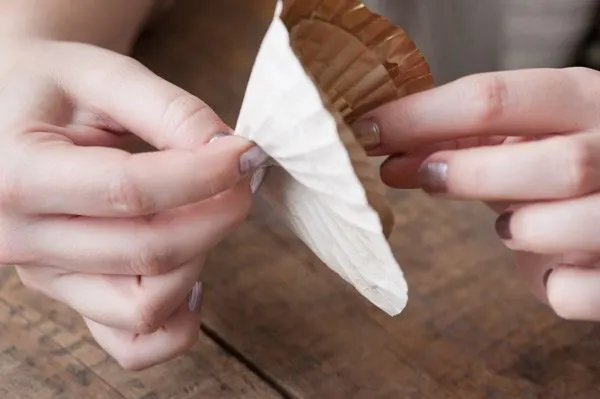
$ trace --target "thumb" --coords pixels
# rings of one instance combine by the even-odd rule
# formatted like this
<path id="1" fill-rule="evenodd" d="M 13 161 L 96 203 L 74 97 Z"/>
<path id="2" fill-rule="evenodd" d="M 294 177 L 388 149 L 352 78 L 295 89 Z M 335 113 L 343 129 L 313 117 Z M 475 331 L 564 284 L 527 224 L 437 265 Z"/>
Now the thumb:
<path id="1" fill-rule="evenodd" d="M 59 62 L 69 62 L 69 69 L 74 68 L 81 73 L 71 73 L 61 76 L 63 86 L 74 103 L 81 104 L 101 112 L 131 132 L 160 150 L 167 149 L 192 149 L 208 142 L 216 132 L 230 132 L 231 130 L 205 102 L 155 74 L 139 62 L 129 57 L 89 45 L 68 43 L 56 45 L 59 47 L 55 53 L 59 58 Z M 76 50 L 77 57 L 72 57 Z"/>

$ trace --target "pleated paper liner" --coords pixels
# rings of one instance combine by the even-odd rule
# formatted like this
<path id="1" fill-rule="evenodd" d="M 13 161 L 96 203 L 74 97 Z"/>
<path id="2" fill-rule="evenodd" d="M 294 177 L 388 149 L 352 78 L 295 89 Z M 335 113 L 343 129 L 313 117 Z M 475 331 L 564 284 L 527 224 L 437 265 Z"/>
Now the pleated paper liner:
<path id="1" fill-rule="evenodd" d="M 290 44 L 308 75 L 312 78 L 320 92 L 324 103 L 336 119 L 340 136 L 346 147 L 357 175 L 364 187 L 370 205 L 379 215 L 384 233 L 388 238 L 394 228 L 394 214 L 385 196 L 385 188 L 381 182 L 377 171 L 349 128 L 350 124 L 365 113 L 390 101 L 431 88 L 433 84 L 433 78 L 425 58 L 408 35 L 399 27 L 394 25 L 385 18 L 370 11 L 362 2 L 355 0 L 284 0 L 281 17 L 290 34 Z"/>
<path id="2" fill-rule="evenodd" d="M 318 29 L 302 23 L 302 16 L 294 26 L 305 26 L 308 33 L 286 25 L 281 17 L 284 4 L 290 10 L 290 0 L 278 0 L 276 6 L 274 16 L 262 42 L 253 67 L 235 128 L 236 134 L 256 142 L 272 159 L 274 167 L 252 180 L 258 188 L 256 194 L 266 201 L 284 224 L 300 239 L 336 274 L 351 285 L 364 297 L 391 316 L 397 315 L 405 308 L 408 298 L 408 286 L 402 270 L 386 238 L 393 227 L 393 215 L 384 195 L 385 187 L 379 179 L 378 170 L 360 145 L 349 126 L 349 113 L 342 114 L 343 107 L 335 107 L 329 97 L 346 100 L 350 90 L 345 90 L 336 97 L 330 94 L 337 87 L 336 72 L 329 77 L 328 94 L 305 65 L 308 58 L 302 55 L 302 42 L 290 37 L 290 29 L 296 38 L 315 34 L 315 42 L 320 43 Z M 379 62 L 379 56 L 372 57 L 373 51 L 360 50 L 353 56 L 360 61 L 366 53 L 367 62 L 353 78 L 339 81 L 358 82 L 368 81 L 373 69 L 385 71 L 383 83 L 394 82 L 393 68 Z M 400 92 L 393 83 L 389 92 L 374 83 L 360 84 L 372 91 L 364 95 L 368 98 L 387 98 L 379 92 L 395 97 Z M 351 32 L 337 27 L 331 35 L 322 37 L 327 45 L 333 36 L 343 48 L 356 37 Z M 323 72 L 318 76 L 325 76 L 329 70 L 327 66 L 337 67 L 336 59 L 327 58 L 328 53 L 324 51 L 320 68 Z M 354 110 L 363 99 L 359 96 L 347 102 L 349 110 Z M 363 62 L 344 62 L 338 73 L 345 76 L 346 66 L 353 67 Z M 334 56 L 340 58 L 341 51 L 333 51 Z M 359 49 L 368 48 L 359 40 Z M 336 29 L 348 35 L 336 35 Z M 329 8 L 334 16 L 337 9 Z M 334 4 L 350 4 L 342 1 Z M 316 48 L 312 52 L 319 55 Z"/>
<path id="3" fill-rule="evenodd" d="M 344 121 L 340 114 L 332 111 L 331 105 L 325 104 L 328 109 L 329 109 L 337 124 L 337 129 L 339 136 L 347 151 L 355 173 L 363 187 L 370 206 L 378 215 L 381 223 L 382 231 L 386 238 L 389 238 L 393 230 L 395 223 L 395 215 L 386 197 L 386 190 L 380 179 L 377 171 L 372 162 L 366 154 L 363 148 L 356 139 L 351 129 Z"/>
<path id="4" fill-rule="evenodd" d="M 385 103 L 407 95 L 428 89 L 433 86 L 433 79 L 427 62 L 410 37 L 399 27 L 393 24 L 385 18 L 370 11 L 362 2 L 355 0 L 286 0 L 283 4 L 282 19 L 289 31 L 291 44 L 307 72 L 314 79 L 329 101 L 342 116 L 347 123 L 351 123 L 361 115 Z"/>

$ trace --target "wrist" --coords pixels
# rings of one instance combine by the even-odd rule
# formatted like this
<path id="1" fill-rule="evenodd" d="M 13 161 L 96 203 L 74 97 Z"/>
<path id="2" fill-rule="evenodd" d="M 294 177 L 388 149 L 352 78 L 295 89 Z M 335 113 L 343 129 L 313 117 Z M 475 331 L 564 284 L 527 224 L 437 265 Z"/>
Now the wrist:
<path id="1" fill-rule="evenodd" d="M 0 41 L 7 43 L 34 40 L 48 40 L 81 42 L 95 45 L 122 53 L 128 53 L 142 28 L 156 6 L 157 0 L 101 0 L 50 0 L 46 1 L 32 0 L 5 0 L 0 7 Z"/>

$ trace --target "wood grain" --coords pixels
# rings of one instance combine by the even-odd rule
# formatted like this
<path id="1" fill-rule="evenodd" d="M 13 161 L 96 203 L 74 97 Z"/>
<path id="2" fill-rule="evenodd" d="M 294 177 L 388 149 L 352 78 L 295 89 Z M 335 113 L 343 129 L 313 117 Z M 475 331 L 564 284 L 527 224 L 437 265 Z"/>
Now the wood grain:
<path id="1" fill-rule="evenodd" d="M 141 373 L 125 373 L 94 344 L 77 315 L 62 306 L 24 289 L 10 270 L 0 270 L 0 398 L 126 398 L 136 399 L 191 398 L 287 398 L 366 399 L 393 398 L 476 399 L 480 398 L 591 399 L 600 397 L 600 339 L 597 325 L 562 321 L 533 299 L 513 276 L 512 258 L 492 233 L 492 215 L 480 205 L 435 201 L 415 192 L 390 193 L 399 224 L 390 240 L 411 284 L 407 311 L 391 319 L 358 296 L 354 290 L 330 272 L 305 247 L 282 226 L 262 201 L 258 201 L 248 221 L 211 254 L 204 276 L 207 285 L 204 328 L 207 333 L 190 353 L 172 362 Z M 137 57 L 161 75 L 195 93 L 218 111 L 230 124 L 234 124 L 258 44 L 272 13 L 272 0 L 202 2 L 183 0 L 152 30 L 146 33 L 137 49 Z M 243 365 L 247 364 L 282 393 L 278 394 Z"/>
<path id="2" fill-rule="evenodd" d="M 393 320 L 371 306 L 317 261 L 295 237 L 282 227 L 264 203 L 258 201 L 250 220 L 214 252 L 205 270 L 207 303 L 204 321 L 207 329 L 221 338 L 275 382 L 291 398 L 536 398 L 597 397 L 600 345 L 596 343 L 599 328 L 591 324 L 562 321 L 535 301 L 513 275 L 512 258 L 492 233 L 492 215 L 480 205 L 434 201 L 416 192 L 397 192 L 390 195 L 400 223 L 391 241 L 411 285 L 407 311 Z M 229 0 L 203 6 L 190 0 L 182 2 L 168 19 L 179 31 L 195 32 L 187 37 L 192 48 L 202 49 L 204 59 L 194 66 L 189 52 L 170 53 L 173 58 L 157 58 L 142 45 L 142 59 L 170 79 L 193 91 L 216 109 L 230 124 L 234 123 L 258 42 L 270 19 L 272 1 L 258 0 L 251 3 Z M 167 21 L 152 38 L 168 47 L 170 33 Z M 200 13 L 222 23 L 218 27 L 194 24 L 194 14 Z"/>
<path id="3" fill-rule="evenodd" d="M 414 194 L 394 202 L 405 220 L 392 238 L 412 288 L 407 311 L 395 319 L 389 318 L 357 296 L 354 291 L 329 272 L 282 228 L 272 221 L 265 221 L 260 212 L 214 254 L 206 270 L 207 294 L 206 322 L 228 342 L 235 343 L 242 354 L 280 383 L 292 397 L 313 398 L 513 398 L 563 398 L 594 387 L 599 365 L 596 360 L 600 347 L 596 342 L 598 328 L 591 325 L 561 321 L 532 299 L 515 280 L 507 254 L 495 244 L 487 226 L 489 217 L 483 209 L 474 210 L 467 206 L 442 206 Z M 235 255 L 244 252 L 244 259 Z"/>
<path id="4" fill-rule="evenodd" d="M 260 399 L 281 397 L 237 360 L 202 333 L 199 342 L 190 352 L 175 360 L 154 368 L 137 373 L 124 371 L 93 341 L 81 319 L 72 311 L 57 302 L 49 300 L 24 288 L 12 270 L 5 269 L 0 272 L 1 289 L 0 297 L 0 398 L 5 399 L 70 399 L 74 398 L 123 399 L 152 399 L 171 398 L 175 399 L 244 397 Z"/>

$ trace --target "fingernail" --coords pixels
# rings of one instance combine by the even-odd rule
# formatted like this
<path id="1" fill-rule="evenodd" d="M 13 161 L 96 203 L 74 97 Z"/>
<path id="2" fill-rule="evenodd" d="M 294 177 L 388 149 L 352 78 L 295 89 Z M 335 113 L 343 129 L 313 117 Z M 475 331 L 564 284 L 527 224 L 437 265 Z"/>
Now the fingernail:
<path id="1" fill-rule="evenodd" d="M 512 238 L 512 235 L 510 229 L 510 223 L 513 213 L 511 210 L 500 215 L 496 220 L 495 225 L 495 229 L 499 237 L 504 240 L 508 240 Z"/>
<path id="2" fill-rule="evenodd" d="M 547 287 L 548 280 L 550 276 L 553 271 L 553 269 L 549 269 L 544 273 L 543 278 L 543 283 L 544 287 Z"/>
<path id="3" fill-rule="evenodd" d="M 208 143 L 210 144 L 211 143 L 223 137 L 229 136 L 232 134 L 225 132 L 217 132 L 219 133 L 215 133 L 211 138 Z"/>
<path id="4" fill-rule="evenodd" d="M 252 194 L 255 194 L 258 190 L 263 181 L 267 171 L 267 167 L 261 167 L 255 171 L 252 176 L 250 182 L 250 186 Z"/>
<path id="5" fill-rule="evenodd" d="M 375 121 L 368 119 L 364 120 L 360 120 L 356 122 L 352 125 L 352 129 L 357 140 L 361 144 L 365 150 L 372 150 L 380 146 L 381 142 L 381 130 L 379 126 Z"/>
<path id="6" fill-rule="evenodd" d="M 433 161 L 431 162 L 426 162 L 420 166 L 418 173 L 422 188 L 427 192 L 433 194 L 442 193 L 447 191 L 448 165 L 444 162 Z"/>
<path id="7" fill-rule="evenodd" d="M 202 303 L 202 297 L 203 291 L 202 282 L 196 282 L 189 295 L 188 306 L 189 311 L 193 313 L 197 313 L 200 311 Z"/>
<path id="8" fill-rule="evenodd" d="M 240 158 L 240 174 L 245 175 L 255 170 L 264 164 L 269 158 L 269 157 L 259 146 L 255 145 L 245 152 Z"/>

